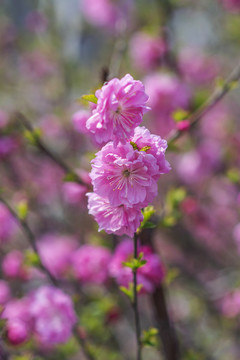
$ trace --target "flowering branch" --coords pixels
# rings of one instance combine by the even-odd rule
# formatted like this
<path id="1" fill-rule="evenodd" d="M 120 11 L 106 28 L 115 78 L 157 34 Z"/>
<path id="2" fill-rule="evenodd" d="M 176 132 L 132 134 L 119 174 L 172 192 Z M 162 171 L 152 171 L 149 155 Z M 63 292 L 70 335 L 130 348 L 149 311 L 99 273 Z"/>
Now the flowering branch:
<path id="1" fill-rule="evenodd" d="M 141 360 L 141 334 L 140 319 L 138 306 L 137 287 L 137 268 L 135 269 L 133 269 L 133 305 L 135 320 L 136 335 L 137 345 L 137 360 Z M 134 259 L 138 260 L 137 247 L 137 236 L 135 233 L 134 238 Z"/>
<path id="2" fill-rule="evenodd" d="M 205 114 L 209 112 L 212 108 L 220 102 L 227 93 L 233 89 L 240 78 L 240 62 L 239 62 L 235 69 L 234 69 L 226 80 L 221 87 L 217 88 L 204 104 L 188 118 L 188 120 L 190 124 L 190 128 L 193 128 Z M 183 131 L 176 130 L 173 134 L 168 140 L 168 145 L 170 146 L 179 138 L 180 138 L 183 133 Z"/>

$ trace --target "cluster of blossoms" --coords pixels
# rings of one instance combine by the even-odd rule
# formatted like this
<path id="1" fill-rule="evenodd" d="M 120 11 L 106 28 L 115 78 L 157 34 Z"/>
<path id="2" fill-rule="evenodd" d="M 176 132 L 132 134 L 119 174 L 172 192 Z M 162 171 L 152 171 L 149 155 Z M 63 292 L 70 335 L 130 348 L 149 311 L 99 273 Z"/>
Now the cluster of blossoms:
<path id="1" fill-rule="evenodd" d="M 20 299 L 12 299 L 6 304 L 2 313 L 1 318 L 6 320 L 6 335 L 11 344 L 16 345 L 22 344 L 30 338 L 32 334 L 33 334 L 36 341 L 42 346 L 48 348 L 60 343 L 66 342 L 70 337 L 72 333 L 72 328 L 77 319 L 74 311 L 72 302 L 69 296 L 62 292 L 61 290 L 51 286 L 43 286 Z M 1 284 L 2 289 L 5 284 Z"/>
<path id="2" fill-rule="evenodd" d="M 81 125 L 95 140 L 99 144 L 104 144 L 103 148 L 97 153 L 95 158 L 92 162 L 92 170 L 90 174 L 94 192 L 88 194 L 88 212 L 94 216 L 99 225 L 99 231 L 104 230 L 108 233 L 133 236 L 143 219 L 141 209 L 151 203 L 158 192 L 157 182 L 161 174 L 169 173 L 170 166 L 165 157 L 167 142 L 157 135 L 153 135 L 144 127 L 138 127 L 143 119 L 144 113 L 151 109 L 146 105 L 148 99 L 143 84 L 135 80 L 128 74 L 121 79 L 114 78 L 96 92 L 97 103 L 92 111 L 92 115 L 84 121 L 82 116 Z"/>

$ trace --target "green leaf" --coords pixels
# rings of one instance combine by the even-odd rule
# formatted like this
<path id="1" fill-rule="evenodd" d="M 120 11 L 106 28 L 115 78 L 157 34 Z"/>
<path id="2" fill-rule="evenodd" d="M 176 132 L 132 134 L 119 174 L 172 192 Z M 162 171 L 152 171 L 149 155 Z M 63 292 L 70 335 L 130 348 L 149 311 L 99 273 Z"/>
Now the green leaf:
<path id="1" fill-rule="evenodd" d="M 156 337 L 158 333 L 158 329 L 154 328 L 150 328 L 150 329 L 143 332 L 142 340 L 141 341 L 144 346 L 149 346 L 153 347 L 157 345 L 157 339 Z"/>
<path id="2" fill-rule="evenodd" d="M 150 205 L 150 206 L 145 207 L 142 211 L 143 217 L 143 221 L 142 221 L 140 226 L 137 231 L 138 232 L 139 232 L 143 229 L 148 228 L 153 228 L 155 227 L 154 223 L 153 223 L 149 221 L 152 216 L 154 215 L 155 211 L 154 207 Z"/>
<path id="3" fill-rule="evenodd" d="M 179 269 L 175 268 L 170 268 L 172 269 L 169 269 L 165 277 L 164 281 L 166 285 L 169 285 L 176 279 L 179 274 Z"/>
<path id="4" fill-rule="evenodd" d="M 121 263 L 126 267 L 127 267 L 131 268 L 134 272 L 135 271 L 139 268 L 145 265 L 147 262 L 146 260 L 142 260 L 143 254 L 144 253 L 140 253 L 137 259 L 135 258 L 130 259 L 129 261 Z"/>
<path id="5" fill-rule="evenodd" d="M 131 141 L 130 142 L 130 143 L 132 146 L 134 150 L 139 150 L 139 149 L 136 143 L 135 143 Z"/>
<path id="6" fill-rule="evenodd" d="M 128 296 L 131 302 L 133 302 L 134 296 L 133 289 L 133 285 L 132 283 L 132 287 L 130 286 L 131 284 L 129 284 L 129 288 L 123 287 L 125 286 L 120 286 L 120 290 L 126 295 Z"/>
<path id="7" fill-rule="evenodd" d="M 72 173 L 69 173 L 65 175 L 63 179 L 64 182 L 77 182 L 78 180 L 78 178 L 76 174 Z"/>
<path id="8" fill-rule="evenodd" d="M 36 145 L 42 134 L 42 133 L 41 129 L 37 128 L 36 127 L 33 131 L 27 130 L 24 131 L 24 136 L 25 138 L 30 144 L 35 145 Z"/>
<path id="9" fill-rule="evenodd" d="M 82 98 L 82 99 L 87 101 L 90 102 L 97 104 L 98 100 L 98 98 L 93 94 L 85 94 L 87 95 L 83 95 Z"/>
<path id="10" fill-rule="evenodd" d="M 156 224 L 152 223 L 154 222 L 147 221 L 147 222 L 143 224 L 142 229 L 151 228 L 156 228 Z"/>
<path id="11" fill-rule="evenodd" d="M 179 122 L 188 118 L 189 116 L 189 112 L 183 109 L 179 109 L 175 111 L 175 113 L 174 111 L 172 115 L 175 122 Z"/>
<path id="12" fill-rule="evenodd" d="M 240 181 L 240 173 L 239 169 L 235 168 L 232 168 L 227 171 L 227 176 L 230 181 L 234 183 L 239 183 Z"/>
<path id="13" fill-rule="evenodd" d="M 31 250 L 26 250 L 24 256 L 25 254 L 24 263 L 25 265 L 30 266 L 34 266 L 38 267 L 40 264 L 41 263 L 38 254 L 37 254 Z"/>
<path id="14" fill-rule="evenodd" d="M 18 216 L 20 220 L 24 220 L 26 217 L 28 213 L 28 205 L 26 201 L 24 200 L 23 200 L 19 202 L 16 207 L 17 213 Z"/>
<path id="15" fill-rule="evenodd" d="M 141 151 L 145 151 L 145 152 L 149 150 L 150 148 L 151 150 L 151 146 L 144 146 L 144 147 L 139 150 Z"/>

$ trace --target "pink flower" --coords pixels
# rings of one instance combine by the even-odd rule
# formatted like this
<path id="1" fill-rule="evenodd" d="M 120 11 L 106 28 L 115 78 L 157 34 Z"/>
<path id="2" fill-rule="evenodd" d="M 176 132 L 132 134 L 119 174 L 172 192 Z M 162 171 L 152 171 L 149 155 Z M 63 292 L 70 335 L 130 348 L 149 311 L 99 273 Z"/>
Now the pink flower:
<path id="1" fill-rule="evenodd" d="M 137 127 L 134 131 L 134 136 L 129 140 L 134 143 L 139 147 L 137 148 L 141 149 L 147 146 L 150 146 L 150 149 L 146 151 L 148 155 L 149 154 L 152 154 L 156 160 L 159 167 L 159 174 L 164 174 L 169 172 L 171 168 L 169 163 L 168 162 L 165 158 L 165 152 L 167 148 L 167 141 L 161 138 L 160 136 L 151 134 L 149 130 L 147 128 L 143 127 Z"/>
<path id="2" fill-rule="evenodd" d="M 28 311 L 32 318 L 33 324 L 33 330 L 37 339 L 43 346 L 50 347 L 56 344 L 63 343 L 67 341 L 71 335 L 73 326 L 76 322 L 76 316 L 74 311 L 72 302 L 70 297 L 64 293 L 59 289 L 49 286 L 42 286 L 31 294 L 29 296 L 29 307 Z"/>
<path id="3" fill-rule="evenodd" d="M 0 317 L 7 320 L 6 327 L 6 333 L 8 341 L 13 345 L 18 345 L 23 343 L 29 339 L 31 330 L 31 319 L 28 312 L 28 308 L 29 304 L 27 298 L 23 298 L 19 300 L 12 300 L 6 304 L 4 309 Z"/>
<path id="4" fill-rule="evenodd" d="M 239 12 L 240 10 L 240 1 L 238 0 L 221 0 L 226 9 L 227 10 L 231 12 Z"/>
<path id="5" fill-rule="evenodd" d="M 70 261 L 72 254 L 78 246 L 76 239 L 70 236 L 59 235 L 55 234 L 48 234 L 40 238 L 37 244 L 40 256 L 44 265 L 46 266 L 53 276 L 58 277 L 62 277 L 66 274 L 70 267 Z"/>
<path id="6" fill-rule="evenodd" d="M 240 314 L 240 289 L 237 289 L 227 294 L 221 299 L 220 303 L 220 307 L 222 312 L 225 316 L 230 318 L 235 317 L 235 316 Z"/>
<path id="7" fill-rule="evenodd" d="M 153 124 L 154 131 L 164 136 L 168 135 L 170 131 L 176 128 L 176 124 L 174 120 L 172 115 L 176 110 L 183 109 L 187 109 L 189 104 L 190 96 L 190 92 L 187 86 L 175 76 L 163 73 L 154 73 L 145 78 L 144 84 L 145 84 L 147 94 L 149 95 L 148 105 L 152 108 L 152 112 L 149 116 Z"/>
<path id="8" fill-rule="evenodd" d="M 135 207 L 131 208 L 123 205 L 117 206 L 112 206 L 107 199 L 98 195 L 94 193 L 88 193 L 87 195 L 89 199 L 88 204 L 89 214 L 93 215 L 95 219 L 99 226 L 99 231 L 104 230 L 108 233 L 113 233 L 117 235 L 123 235 L 125 234 L 131 237 L 133 236 L 140 224 L 143 219 L 143 216 L 139 207 Z"/>
<path id="9" fill-rule="evenodd" d="M 10 299 L 11 295 L 11 291 L 9 287 L 7 282 L 3 280 L 0 280 L 0 305 L 3 305 Z"/>
<path id="10" fill-rule="evenodd" d="M 80 110 L 77 112 L 73 114 L 72 120 L 75 130 L 81 133 L 85 134 L 89 133 L 88 128 L 87 130 L 86 125 L 87 121 L 91 114 L 90 111 L 86 110 Z"/>
<path id="11" fill-rule="evenodd" d="M 132 59 L 134 66 L 140 69 L 145 70 L 150 70 L 155 68 L 159 66 L 162 58 L 166 51 L 166 46 L 164 42 L 161 38 L 152 36 L 144 32 L 136 32 L 133 36 L 130 42 L 130 46 L 129 47 L 130 51 L 130 55 Z"/>
<path id="12" fill-rule="evenodd" d="M 142 122 L 143 114 L 150 109 L 145 105 L 148 98 L 144 90 L 143 84 L 139 81 L 134 80 L 128 73 L 120 80 L 116 78 L 112 79 L 100 89 L 96 91 L 96 96 L 98 100 L 96 109 L 94 109 L 91 117 L 87 120 L 86 127 L 89 131 L 91 133 L 95 135 L 96 142 L 100 144 L 113 140 L 115 146 L 120 142 L 125 143 L 128 138 L 133 135 L 134 128 Z"/>
<path id="13" fill-rule="evenodd" d="M 108 272 L 107 268 L 110 260 L 111 255 L 108 249 L 103 247 L 90 245 L 82 245 L 78 250 L 73 253 L 72 258 L 72 264 L 74 273 L 78 280 L 84 283 L 102 284 L 107 281 Z"/>
<path id="14" fill-rule="evenodd" d="M 18 250 L 14 250 L 10 252 L 3 258 L 2 265 L 2 269 L 5 276 L 11 278 L 16 278 L 26 280 L 28 277 L 28 273 L 27 269 L 24 265 L 24 258 L 23 254 L 19 251 Z"/>
<path id="15" fill-rule="evenodd" d="M 85 200 L 86 200 L 85 195 L 87 191 L 87 187 L 86 187 L 74 182 L 65 182 L 62 187 L 64 200 L 68 203 L 74 205 L 86 205 Z"/>
<path id="16" fill-rule="evenodd" d="M 200 85 L 204 85 L 209 83 L 214 80 L 218 73 L 219 67 L 215 60 L 209 56 L 206 55 L 195 50 L 189 49 L 184 49 L 181 53 L 179 61 L 179 65 L 183 74 L 192 82 Z"/>
<path id="17" fill-rule="evenodd" d="M 96 154 L 96 158 L 92 162 L 92 169 L 90 176 L 92 180 L 94 191 L 99 195 L 108 198 L 111 205 L 116 206 L 124 205 L 131 207 L 134 205 L 141 207 L 147 206 L 157 194 L 157 181 L 160 175 L 157 161 L 154 156 L 143 151 L 134 150 L 131 144 L 127 144 L 123 145 L 119 144 L 115 149 L 113 143 L 109 142 Z"/>
<path id="18" fill-rule="evenodd" d="M 156 254 L 153 254 L 152 249 L 148 246 L 139 246 L 138 253 L 143 252 L 144 254 L 143 259 L 148 262 L 137 270 L 137 283 L 143 285 L 141 293 L 149 293 L 153 292 L 156 286 L 161 283 L 164 277 L 164 271 L 163 266 L 159 258 Z M 117 247 L 111 261 L 109 265 L 109 272 L 112 277 L 116 279 L 117 283 L 122 286 L 128 287 L 133 280 L 132 269 L 123 265 L 123 262 L 129 261 L 133 256 L 133 240 L 125 239 Z"/>
<path id="19" fill-rule="evenodd" d="M 16 227 L 16 223 L 8 209 L 6 208 L 4 204 L 0 203 L 0 243 L 3 242 L 4 242 L 10 238 L 13 234 L 15 231 Z"/>

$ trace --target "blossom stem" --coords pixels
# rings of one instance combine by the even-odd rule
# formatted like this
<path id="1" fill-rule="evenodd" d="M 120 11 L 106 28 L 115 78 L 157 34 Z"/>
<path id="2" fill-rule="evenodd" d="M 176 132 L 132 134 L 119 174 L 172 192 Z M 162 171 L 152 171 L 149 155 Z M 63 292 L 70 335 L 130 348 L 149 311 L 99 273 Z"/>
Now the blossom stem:
<path id="1" fill-rule="evenodd" d="M 136 269 L 134 270 L 133 271 L 133 288 L 134 294 L 133 301 L 133 305 L 135 320 L 136 335 L 137 345 L 137 360 L 141 360 L 141 352 L 142 348 L 141 343 L 141 333 L 140 318 L 138 306 L 137 286 L 137 269 Z M 138 256 L 137 251 L 137 236 L 135 232 L 134 239 L 134 257 L 136 260 Z"/>

